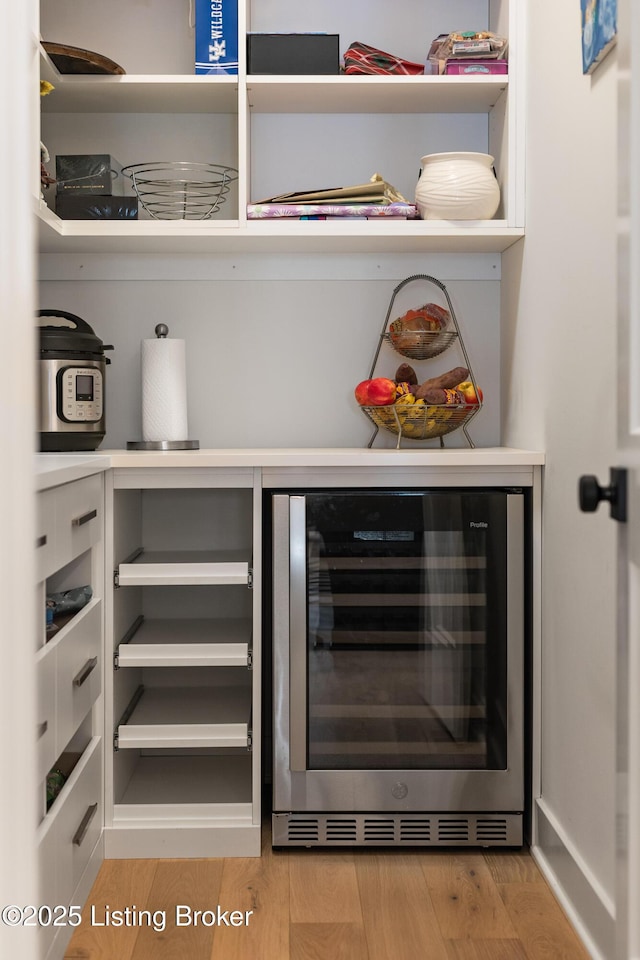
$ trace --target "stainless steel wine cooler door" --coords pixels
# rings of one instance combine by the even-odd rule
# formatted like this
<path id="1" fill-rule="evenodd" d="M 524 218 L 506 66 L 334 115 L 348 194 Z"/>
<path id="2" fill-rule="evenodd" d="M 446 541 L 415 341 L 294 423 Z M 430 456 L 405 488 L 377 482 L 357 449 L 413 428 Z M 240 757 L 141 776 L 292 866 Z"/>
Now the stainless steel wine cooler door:
<path id="1" fill-rule="evenodd" d="M 274 812 L 323 812 L 523 811 L 524 498 L 521 494 L 490 490 L 366 491 L 273 495 Z"/>

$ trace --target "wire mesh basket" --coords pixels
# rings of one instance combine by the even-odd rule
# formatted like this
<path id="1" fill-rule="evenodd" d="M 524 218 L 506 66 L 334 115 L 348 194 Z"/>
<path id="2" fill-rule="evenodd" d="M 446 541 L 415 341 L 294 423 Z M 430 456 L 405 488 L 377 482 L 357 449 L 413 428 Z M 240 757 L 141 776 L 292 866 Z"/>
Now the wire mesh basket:
<path id="1" fill-rule="evenodd" d="M 224 165 L 184 161 L 158 162 L 132 164 L 122 168 L 123 174 L 131 180 L 134 190 L 142 206 L 152 218 L 167 220 L 205 220 L 214 216 L 225 201 L 231 185 L 239 178 L 237 169 Z"/>
<path id="2" fill-rule="evenodd" d="M 427 440 L 440 438 L 460 428 L 464 428 L 478 411 L 481 405 L 458 404 L 452 405 L 441 404 L 437 405 L 417 401 L 412 404 L 395 403 L 390 405 L 364 406 L 360 407 L 375 425 L 397 435 L 399 448 L 401 438 L 416 440 Z"/>
<path id="3" fill-rule="evenodd" d="M 392 324 L 388 333 L 383 334 L 383 339 L 391 344 L 395 351 L 405 357 L 415 360 L 431 359 L 446 351 L 453 343 L 457 339 L 458 335 L 456 331 L 404 331 Z"/>

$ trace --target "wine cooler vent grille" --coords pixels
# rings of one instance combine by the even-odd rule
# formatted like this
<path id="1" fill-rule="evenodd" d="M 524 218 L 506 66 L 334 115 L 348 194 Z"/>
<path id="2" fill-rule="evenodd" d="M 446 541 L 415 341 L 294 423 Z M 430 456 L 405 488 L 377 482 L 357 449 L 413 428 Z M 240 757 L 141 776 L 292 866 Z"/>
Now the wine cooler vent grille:
<path id="1" fill-rule="evenodd" d="M 521 814 L 492 815 L 460 814 L 455 816 L 425 813 L 412 815 L 318 814 L 275 813 L 272 818 L 272 842 L 274 846 L 310 846 L 314 845 L 343 846 L 433 846 L 437 845 L 520 846 L 523 842 L 523 819 Z"/>

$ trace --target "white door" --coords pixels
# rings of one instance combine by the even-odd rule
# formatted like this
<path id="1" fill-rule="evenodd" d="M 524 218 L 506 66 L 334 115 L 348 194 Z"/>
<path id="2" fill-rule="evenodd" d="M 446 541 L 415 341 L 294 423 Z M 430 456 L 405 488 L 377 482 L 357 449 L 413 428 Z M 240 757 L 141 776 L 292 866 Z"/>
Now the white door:
<path id="1" fill-rule="evenodd" d="M 618 466 L 624 468 L 625 476 L 609 478 L 610 493 L 618 502 L 618 511 L 626 508 L 626 522 L 618 523 L 617 743 L 617 873 L 616 904 L 617 960 L 640 960 L 640 49 L 636 40 L 640 34 L 640 4 L 635 0 L 618 0 L 619 136 L 618 282 L 619 286 L 618 324 Z M 626 495 L 619 482 L 626 483 Z"/>
<path id="2" fill-rule="evenodd" d="M 19 905 L 38 904 L 35 840 L 37 786 L 35 772 L 35 648 L 36 622 L 34 550 L 33 439 L 35 435 L 34 382 L 35 373 L 34 320 L 35 294 L 32 214 L 34 177 L 39 173 L 38 139 L 30 115 L 37 110 L 38 89 L 31 68 L 34 61 L 37 5 L 33 0 L 0 4 L 0 36 L 7 39 L 0 96 L 0 128 L 3 137 L 0 152 L 0 181 L 3 190 L 0 218 L 0 331 L 6 360 L 0 384 L 0 658 L 0 767 L 4 775 L 0 803 L 0 908 L 7 906 L 0 921 L 0 956 L 30 959 L 38 956 L 38 931 L 10 925 Z"/>

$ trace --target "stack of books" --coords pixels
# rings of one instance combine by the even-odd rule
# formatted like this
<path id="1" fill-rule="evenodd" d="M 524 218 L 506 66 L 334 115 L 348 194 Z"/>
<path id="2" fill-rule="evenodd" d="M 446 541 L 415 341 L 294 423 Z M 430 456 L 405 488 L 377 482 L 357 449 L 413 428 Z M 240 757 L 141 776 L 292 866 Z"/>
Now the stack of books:
<path id="1" fill-rule="evenodd" d="M 408 202 L 389 184 L 376 173 L 370 182 L 349 187 L 332 188 L 305 192 L 294 192 L 268 198 L 259 202 L 247 204 L 247 219 L 284 219 L 315 220 L 392 218 L 397 219 L 415 219 L 418 215 L 416 206 Z"/>

